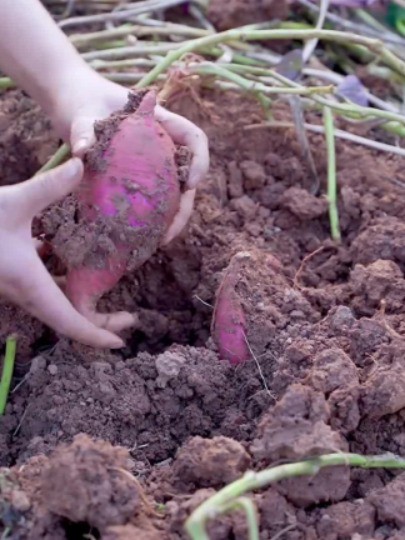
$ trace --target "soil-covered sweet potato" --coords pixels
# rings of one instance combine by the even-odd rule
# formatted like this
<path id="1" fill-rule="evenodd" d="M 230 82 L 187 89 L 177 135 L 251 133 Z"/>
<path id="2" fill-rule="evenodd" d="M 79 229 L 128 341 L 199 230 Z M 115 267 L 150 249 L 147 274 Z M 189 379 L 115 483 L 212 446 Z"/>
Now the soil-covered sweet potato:
<path id="1" fill-rule="evenodd" d="M 84 227 L 86 234 L 86 246 L 77 261 L 67 260 L 66 293 L 76 309 L 96 323 L 100 315 L 96 313 L 96 305 L 101 296 L 113 288 L 129 268 L 136 269 L 149 259 L 159 246 L 179 207 L 180 189 L 175 157 L 176 147 L 168 134 L 154 118 L 154 110 L 156 103 L 156 92 L 152 90 L 131 96 L 126 109 L 96 125 L 97 142 L 87 155 L 84 179 L 79 194 L 79 227 L 75 234 L 80 234 Z M 132 325 L 133 317 L 124 311 L 109 317 L 106 323 L 112 330 L 119 330 L 123 327 Z"/>

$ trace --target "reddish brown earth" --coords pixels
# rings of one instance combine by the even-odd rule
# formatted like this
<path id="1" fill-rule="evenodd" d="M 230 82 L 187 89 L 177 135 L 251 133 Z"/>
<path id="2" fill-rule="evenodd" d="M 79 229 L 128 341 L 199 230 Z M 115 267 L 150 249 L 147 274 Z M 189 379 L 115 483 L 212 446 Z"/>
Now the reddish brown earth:
<path id="1" fill-rule="evenodd" d="M 249 24 L 252 24 L 270 20 L 284 19 L 289 11 L 286 0 L 230 0 L 226 3 L 221 0 L 210 0 L 208 4 L 207 15 L 210 20 L 218 30 L 224 30 Z"/>
<path id="2" fill-rule="evenodd" d="M 324 183 L 319 196 L 310 194 L 311 180 L 293 130 L 244 129 L 263 118 L 258 104 L 245 96 L 201 91 L 199 100 L 187 93 L 170 106 L 205 128 L 210 140 L 212 160 L 209 178 L 199 193 L 196 210 L 186 233 L 135 273 L 127 275 L 100 306 L 107 311 L 122 309 L 140 312 L 141 327 L 126 334 L 127 349 L 111 353 L 95 351 L 56 336 L 18 309 L 2 303 L 0 309 L 0 342 L 12 331 L 19 335 L 18 372 L 5 417 L 0 419 L 0 516 L 0 537 L 18 540 L 101 538 L 105 540 L 187 538 L 183 526 L 188 514 L 205 498 L 246 471 L 330 452 L 351 451 L 369 454 L 391 452 L 405 456 L 405 311 L 405 173 L 401 159 L 338 141 L 339 209 L 343 241 L 338 247 L 330 241 Z M 399 540 L 405 537 L 405 472 L 328 469 L 312 478 L 288 480 L 253 495 L 260 517 L 261 539 L 314 540 Z M 0 100 L 0 160 L 3 185 L 30 177 L 56 146 L 48 124 L 28 99 L 9 91 Z M 232 256 L 240 250 L 251 253 L 251 263 L 242 266 L 237 289 L 247 314 L 247 339 L 256 358 L 235 369 L 219 359 L 209 333 L 215 294 Z M 246 539 L 246 524 L 239 513 L 213 522 L 209 528 L 212 540 Z M 320 179 L 326 176 L 325 146 L 322 136 L 309 135 Z M 60 226 L 68 218 L 69 204 L 59 206 Z M 276 116 L 286 118 L 285 107 L 278 105 Z M 46 261 L 55 270 L 55 259 Z"/>

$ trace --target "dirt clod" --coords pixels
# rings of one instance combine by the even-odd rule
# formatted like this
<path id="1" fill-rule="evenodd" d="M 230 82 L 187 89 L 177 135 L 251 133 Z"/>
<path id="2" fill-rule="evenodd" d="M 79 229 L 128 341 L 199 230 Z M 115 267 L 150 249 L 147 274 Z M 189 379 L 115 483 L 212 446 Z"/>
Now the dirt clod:
<path id="1" fill-rule="evenodd" d="M 194 437 L 183 446 L 176 457 L 173 466 L 173 473 L 177 484 L 181 484 L 186 486 L 191 484 L 195 487 L 216 487 L 225 485 L 235 480 L 242 475 L 250 465 L 250 457 L 241 445 L 234 440 L 219 436 L 212 439 L 204 439 L 200 437 Z"/>
<path id="2" fill-rule="evenodd" d="M 123 525 L 140 511 L 141 503 L 136 483 L 130 480 L 126 474 L 129 463 L 129 456 L 126 450 L 113 447 L 107 443 L 92 443 L 86 435 L 77 435 L 70 447 L 62 446 L 56 450 L 42 473 L 42 482 L 41 496 L 43 503 L 53 514 L 74 522 L 87 522 L 91 526 L 101 530 L 108 525 Z"/>

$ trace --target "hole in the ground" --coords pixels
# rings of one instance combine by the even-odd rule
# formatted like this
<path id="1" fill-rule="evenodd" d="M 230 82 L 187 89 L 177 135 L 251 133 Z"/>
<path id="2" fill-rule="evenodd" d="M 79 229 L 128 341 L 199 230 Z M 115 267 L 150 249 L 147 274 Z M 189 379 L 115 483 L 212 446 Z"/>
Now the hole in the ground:
<path id="1" fill-rule="evenodd" d="M 66 535 L 66 540 L 83 540 L 91 538 L 91 539 L 98 540 L 102 537 L 101 536 L 98 530 L 92 527 L 86 522 L 73 522 L 67 519 L 62 519 L 61 523 Z"/>
<path id="2" fill-rule="evenodd" d="M 147 352 L 154 355 L 160 354 L 166 350 L 171 346 L 177 344 L 193 346 L 200 346 L 205 342 L 209 335 L 209 329 L 204 334 L 202 328 L 198 334 L 194 329 L 185 327 L 184 332 L 180 339 L 175 339 L 169 334 L 162 336 L 159 340 L 154 341 L 141 330 L 135 330 L 128 341 L 127 346 L 124 353 L 124 357 L 131 357 L 141 352 Z"/>
<path id="3" fill-rule="evenodd" d="M 165 336 L 157 342 L 153 343 L 149 340 L 145 333 L 137 329 L 132 335 L 130 340 L 128 344 L 132 354 L 136 354 L 146 351 L 152 354 L 158 354 L 162 352 L 173 343 L 168 336 Z"/>
<path id="4" fill-rule="evenodd" d="M 33 343 L 32 347 L 34 354 L 41 355 L 39 354 L 44 353 L 55 346 L 58 341 L 56 334 L 51 330 L 49 328 L 45 327 L 43 332 L 41 336 Z"/>

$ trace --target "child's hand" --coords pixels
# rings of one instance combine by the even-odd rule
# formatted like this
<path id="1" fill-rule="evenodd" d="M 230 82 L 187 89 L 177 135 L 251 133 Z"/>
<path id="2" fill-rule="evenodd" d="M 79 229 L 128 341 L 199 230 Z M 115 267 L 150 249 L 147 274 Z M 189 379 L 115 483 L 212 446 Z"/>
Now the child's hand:
<path id="1" fill-rule="evenodd" d="M 124 345 L 121 339 L 113 333 L 95 326 L 75 310 L 48 272 L 37 253 L 35 244 L 31 236 L 31 223 L 33 218 L 51 204 L 63 198 L 76 188 L 83 176 L 83 166 L 80 159 L 74 158 L 58 168 L 16 185 L 0 187 L 0 244 L 2 248 L 0 254 L 0 295 L 15 303 L 59 333 L 85 344 L 96 347 L 119 348 Z"/>
<path id="2" fill-rule="evenodd" d="M 128 98 L 128 90 L 121 86 L 106 80 L 94 72 L 85 71 L 81 76 L 79 86 L 76 79 L 72 81 L 72 85 L 66 85 L 63 92 L 58 98 L 52 114 L 55 125 L 63 139 L 70 144 L 74 155 L 82 157 L 86 150 L 95 142 L 94 127 L 95 121 L 103 119 L 124 106 Z M 191 122 L 183 117 L 168 111 L 161 106 L 157 106 L 155 111 L 156 119 L 161 123 L 172 138 L 174 142 L 188 147 L 193 155 L 187 185 L 188 190 L 183 194 L 180 205 L 180 209 L 173 222 L 163 243 L 167 243 L 180 233 L 188 221 L 193 209 L 196 187 L 203 180 L 207 173 L 209 165 L 209 155 L 207 138 L 203 131 Z"/>

